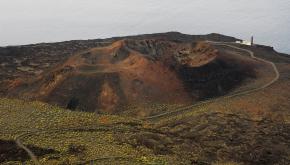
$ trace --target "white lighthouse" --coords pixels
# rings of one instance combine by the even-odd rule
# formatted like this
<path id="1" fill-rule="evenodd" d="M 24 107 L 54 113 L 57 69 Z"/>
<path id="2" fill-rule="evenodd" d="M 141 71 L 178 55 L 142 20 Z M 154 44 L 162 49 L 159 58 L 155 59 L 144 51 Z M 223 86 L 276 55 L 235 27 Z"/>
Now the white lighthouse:
<path id="1" fill-rule="evenodd" d="M 254 38 L 255 37 L 251 36 L 251 46 L 254 46 Z"/>

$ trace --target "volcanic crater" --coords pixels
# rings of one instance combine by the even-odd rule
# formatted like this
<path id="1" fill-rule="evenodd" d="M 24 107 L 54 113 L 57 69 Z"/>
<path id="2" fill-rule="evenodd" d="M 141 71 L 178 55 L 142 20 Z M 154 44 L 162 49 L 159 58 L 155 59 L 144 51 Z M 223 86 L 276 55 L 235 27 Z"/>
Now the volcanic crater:
<path id="1" fill-rule="evenodd" d="M 255 79 L 256 75 L 255 67 L 259 63 L 249 57 L 240 58 L 234 55 L 230 57 L 222 53 L 214 46 L 206 42 L 195 42 L 187 43 L 177 42 L 160 39 L 145 39 L 141 40 L 133 39 L 123 39 L 104 46 L 95 47 L 68 57 L 53 68 L 36 76 L 33 80 L 18 79 L 16 84 L 12 81 L 7 95 L 10 97 L 18 97 L 31 100 L 39 100 L 74 110 L 79 110 L 91 112 L 114 114 L 122 111 L 122 106 L 133 104 L 141 105 L 146 102 L 155 103 L 188 104 L 214 97 L 224 95 L 240 86 L 246 79 Z"/>

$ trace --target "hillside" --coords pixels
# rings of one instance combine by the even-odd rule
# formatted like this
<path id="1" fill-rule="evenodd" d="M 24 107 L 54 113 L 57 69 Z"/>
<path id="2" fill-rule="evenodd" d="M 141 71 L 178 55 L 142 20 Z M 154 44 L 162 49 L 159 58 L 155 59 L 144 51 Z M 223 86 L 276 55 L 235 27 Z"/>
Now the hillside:
<path id="1" fill-rule="evenodd" d="M 0 130 L 0 164 L 19 164 L 23 161 L 27 164 L 91 164 L 120 164 L 129 165 L 142 164 L 221 165 L 273 165 L 271 164 L 284 165 L 290 164 L 290 65 L 290 58 L 285 55 L 277 52 L 271 47 L 261 45 L 249 46 L 232 43 L 236 38 L 215 34 L 195 36 L 172 32 L 170 33 L 145 35 L 97 40 L 77 41 L 0 48 L 1 67 Z"/>
<path id="2" fill-rule="evenodd" d="M 28 76 L 4 81 L 6 93 L 6 96 L 32 100 L 38 100 L 57 105 L 66 108 L 92 112 L 115 114 L 120 112 L 124 106 L 133 105 L 141 106 L 149 102 L 152 104 L 174 104 L 187 105 L 198 101 L 223 95 L 233 91 L 247 81 L 256 79 L 258 73 L 257 68 L 262 67 L 263 64 L 248 57 L 231 53 L 222 53 L 216 48 L 209 43 L 201 42 L 182 43 L 158 39 L 149 39 L 143 40 L 128 39 L 116 41 L 110 44 L 89 49 L 83 52 L 71 55 L 61 62 L 57 63 L 54 68 L 42 72 L 38 71 L 34 71 L 37 75 L 33 77 Z M 38 66 L 42 65 L 34 63 Z"/>

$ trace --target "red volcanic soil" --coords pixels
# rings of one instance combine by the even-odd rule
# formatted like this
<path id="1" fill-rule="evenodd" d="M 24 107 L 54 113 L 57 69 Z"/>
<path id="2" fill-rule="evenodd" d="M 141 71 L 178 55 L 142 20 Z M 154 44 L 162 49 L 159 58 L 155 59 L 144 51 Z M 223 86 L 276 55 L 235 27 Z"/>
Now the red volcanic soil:
<path id="1" fill-rule="evenodd" d="M 255 70 L 256 62 L 250 58 L 233 56 L 229 57 L 219 53 L 219 51 L 209 44 L 201 42 L 195 43 L 181 43 L 162 40 L 151 40 L 120 40 L 108 46 L 94 48 L 82 53 L 71 56 L 65 61 L 52 70 L 43 73 L 33 80 L 23 83 L 18 80 L 13 81 L 9 86 L 9 96 L 18 97 L 34 100 L 39 100 L 69 108 L 102 113 L 116 113 L 121 109 L 118 107 L 129 104 L 140 104 L 148 102 L 153 103 L 170 103 L 189 104 L 196 101 L 225 94 L 239 86 L 246 79 L 255 78 Z"/>

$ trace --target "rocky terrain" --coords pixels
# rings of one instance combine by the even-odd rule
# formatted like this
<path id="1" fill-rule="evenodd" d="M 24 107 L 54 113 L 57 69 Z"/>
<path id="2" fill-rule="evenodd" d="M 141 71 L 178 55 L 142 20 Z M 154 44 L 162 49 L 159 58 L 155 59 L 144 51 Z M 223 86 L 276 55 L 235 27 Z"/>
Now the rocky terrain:
<path id="1" fill-rule="evenodd" d="M 39 100 L 74 110 L 78 110 L 101 113 L 117 113 L 122 110 L 122 107 L 129 105 L 141 105 L 148 102 L 152 103 L 165 104 L 171 103 L 176 104 L 188 104 L 214 97 L 224 95 L 240 86 L 246 80 L 256 78 L 256 68 L 262 64 L 247 57 L 239 55 L 232 55 L 230 58 L 226 53 L 222 53 L 211 45 L 201 41 L 194 41 L 198 38 L 202 38 L 207 39 L 208 36 L 191 38 L 187 37 L 179 41 L 177 36 L 174 40 L 170 40 L 164 39 L 168 36 L 172 37 L 170 33 L 163 36 L 157 35 L 153 37 L 148 36 L 148 39 L 139 39 L 143 37 L 130 37 L 120 40 L 117 38 L 111 42 L 98 40 L 78 43 L 72 42 L 72 47 L 68 47 L 68 42 L 52 45 L 37 45 L 3 49 L 1 57 L 4 59 L 2 65 L 4 71 L 1 89 L 3 95 L 5 96 L 30 100 Z M 212 34 L 212 38 L 218 40 L 217 35 Z M 229 40 L 233 39 L 229 37 L 223 37 Z M 192 42 L 187 42 L 190 38 Z"/>
<path id="2" fill-rule="evenodd" d="M 45 43 L 32 45 L 5 47 L 0 48 L 0 89 L 1 93 L 0 104 L 0 164 L 54 164 L 66 165 L 73 164 L 99 164 L 150 165 L 154 164 L 204 165 L 290 165 L 290 91 L 290 59 L 288 55 L 278 53 L 272 47 L 260 45 L 249 46 L 233 43 L 238 39 L 217 34 L 201 35 L 187 35 L 175 32 L 93 40 L 71 41 L 56 43 Z"/>
<path id="3" fill-rule="evenodd" d="M 133 36 L 125 37 L 119 37 L 107 39 L 85 40 L 80 40 L 70 41 L 55 43 L 44 43 L 29 45 L 20 46 L 16 46 L 0 47 L 0 63 L 1 68 L 0 72 L 1 76 L 1 81 L 14 79 L 19 77 L 28 76 L 32 77 L 52 68 L 59 63 L 65 60 L 70 56 L 75 54 L 95 47 L 104 46 L 109 44 L 115 41 L 121 40 L 125 38 L 134 39 L 147 39 L 145 38 L 158 39 L 173 40 L 178 42 L 191 41 L 196 41 L 210 39 L 217 40 L 225 39 L 229 41 L 234 41 L 236 38 L 215 34 L 196 36 L 185 35 L 180 33 L 174 32 L 169 32 L 171 33 L 166 33 L 150 35 Z M 6 89 L 1 88 L 2 93 Z"/>

